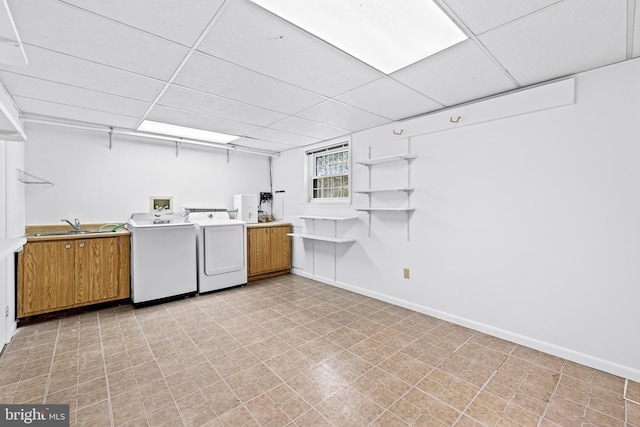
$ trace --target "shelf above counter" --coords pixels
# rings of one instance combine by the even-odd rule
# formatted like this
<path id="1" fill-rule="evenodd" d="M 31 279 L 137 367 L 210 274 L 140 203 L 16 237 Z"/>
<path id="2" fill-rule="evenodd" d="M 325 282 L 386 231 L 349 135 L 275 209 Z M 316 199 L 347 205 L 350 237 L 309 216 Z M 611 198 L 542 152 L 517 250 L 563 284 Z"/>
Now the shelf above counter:
<path id="1" fill-rule="evenodd" d="M 19 250 L 28 241 L 23 236 L 19 238 L 14 238 L 0 239 L 0 260 L 1 260 L 7 257 L 11 254 Z"/>
<path id="2" fill-rule="evenodd" d="M 303 215 L 297 216 L 297 217 L 302 219 L 321 220 L 341 221 L 348 220 L 354 220 L 359 219 L 357 216 L 347 217 L 323 216 Z"/>
<path id="3" fill-rule="evenodd" d="M 358 208 L 355 210 L 360 211 L 371 212 L 382 211 L 386 211 L 391 212 L 395 211 L 400 212 L 412 212 L 416 210 L 416 208 L 410 207 L 390 207 L 385 208 L 375 207 L 370 207 L 368 208 Z"/>
<path id="4" fill-rule="evenodd" d="M 347 238 L 327 236 L 311 234 L 303 233 L 289 233 L 288 236 L 301 238 L 311 240 L 316 240 L 337 243 L 349 243 L 354 242 L 357 240 L 352 238 Z"/>

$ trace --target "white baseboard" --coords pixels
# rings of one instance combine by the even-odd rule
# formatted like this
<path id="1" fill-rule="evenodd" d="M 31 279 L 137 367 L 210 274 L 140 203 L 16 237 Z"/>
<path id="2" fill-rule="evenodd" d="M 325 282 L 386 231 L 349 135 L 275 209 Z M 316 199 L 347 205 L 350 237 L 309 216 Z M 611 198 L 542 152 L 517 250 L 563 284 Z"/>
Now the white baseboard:
<path id="1" fill-rule="evenodd" d="M 359 287 L 322 277 L 309 274 L 299 269 L 292 269 L 291 273 L 330 285 L 389 303 L 459 325 L 499 338 L 562 358 L 574 362 L 618 376 L 640 382 L 640 370 L 629 367 L 553 344 L 522 335 L 506 330 L 424 306 Z"/>

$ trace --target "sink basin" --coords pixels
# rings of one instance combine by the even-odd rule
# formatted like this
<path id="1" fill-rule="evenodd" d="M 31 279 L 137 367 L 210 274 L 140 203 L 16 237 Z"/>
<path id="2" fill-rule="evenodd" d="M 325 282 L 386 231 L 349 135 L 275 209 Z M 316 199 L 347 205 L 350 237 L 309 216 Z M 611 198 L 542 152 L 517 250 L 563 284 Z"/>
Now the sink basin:
<path id="1" fill-rule="evenodd" d="M 78 230 L 80 231 L 73 230 L 68 231 L 64 231 L 42 232 L 32 234 L 36 237 L 47 236 L 54 236 L 75 235 L 89 234 L 102 233 L 106 233 L 111 231 L 109 230 Z"/>

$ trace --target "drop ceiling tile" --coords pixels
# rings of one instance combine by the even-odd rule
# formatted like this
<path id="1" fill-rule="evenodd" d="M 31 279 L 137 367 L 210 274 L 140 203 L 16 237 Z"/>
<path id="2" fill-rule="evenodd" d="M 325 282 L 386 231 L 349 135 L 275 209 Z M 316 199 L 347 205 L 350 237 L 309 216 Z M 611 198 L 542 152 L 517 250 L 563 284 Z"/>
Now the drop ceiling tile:
<path id="1" fill-rule="evenodd" d="M 191 47 L 223 4 L 223 0 L 138 0 L 134 1 L 128 0 L 112 0 L 106 1 L 84 0 L 63 0 L 64 3 L 68 3 L 139 29 L 182 44 Z"/>
<path id="2" fill-rule="evenodd" d="M 34 77 L 64 84 L 117 95 L 148 102 L 153 101 L 165 85 L 159 81 L 85 60 L 33 46 L 24 46 L 29 60 L 29 67 L 12 67 L 0 64 L 0 69 L 27 76 Z"/>
<path id="3" fill-rule="evenodd" d="M 353 131 L 358 131 L 389 123 L 391 120 L 385 118 L 333 100 L 330 100 L 299 113 L 297 116 L 306 119 Z"/>
<path id="4" fill-rule="evenodd" d="M 516 80 L 525 85 L 531 84 L 567 75 L 624 60 L 626 56 L 626 44 L 627 0 L 612 0 L 604 2 L 596 2 L 588 0 L 567 0 L 557 5 L 481 35 L 479 39 Z"/>
<path id="5" fill-rule="evenodd" d="M 498 66 L 477 46 L 473 40 L 468 40 L 392 74 L 391 77 L 420 92 L 432 99 L 446 106 L 454 105 L 513 89 L 517 87 Z"/>
<path id="6" fill-rule="evenodd" d="M 13 98 L 23 113 L 46 116 L 108 126 L 118 127 L 126 129 L 134 129 L 138 119 L 121 115 L 61 104 L 17 96 Z"/>
<path id="7" fill-rule="evenodd" d="M 502 0 L 443 0 L 462 21 L 471 29 L 474 34 L 478 35 L 487 31 L 553 4 L 560 2 L 562 0 L 530 0 L 524 1 Z"/>
<path id="8" fill-rule="evenodd" d="M 333 97 L 382 76 L 380 72 L 264 10 L 247 0 L 237 0 L 229 6 L 200 46 L 199 50 L 217 57 L 328 97 Z"/>
<path id="9" fill-rule="evenodd" d="M 274 142 L 266 141 L 250 138 L 242 138 L 237 140 L 233 141 L 233 145 L 253 149 L 261 150 L 267 152 L 271 152 L 275 153 L 285 151 L 292 149 L 297 148 L 296 146 Z"/>
<path id="10" fill-rule="evenodd" d="M 159 100 L 159 104 L 166 106 L 209 115 L 216 117 L 248 123 L 260 126 L 265 126 L 282 119 L 287 116 L 281 113 L 228 99 L 173 85 L 171 85 Z"/>
<path id="11" fill-rule="evenodd" d="M 48 0 L 31 0 L 26 2 L 22 1 L 11 1 L 11 7 L 15 20 L 20 23 L 19 31 L 23 42 L 136 73 L 161 79 L 169 79 L 188 51 L 185 47 L 178 44 L 62 3 Z"/>
<path id="12" fill-rule="evenodd" d="M 146 111 L 150 104 L 132 99 L 76 87 L 31 77 L 0 71 L 0 78 L 12 95 L 41 100 L 62 104 L 134 117 L 141 117 Z"/>
<path id="13" fill-rule="evenodd" d="M 340 136 L 351 133 L 350 130 L 335 127 L 305 119 L 298 117 L 292 116 L 272 124 L 271 123 L 270 128 L 323 140 L 331 139 Z"/>
<path id="14" fill-rule="evenodd" d="M 436 110 L 443 107 L 443 105 L 435 101 L 395 80 L 388 77 L 384 77 L 348 92 L 336 98 L 339 101 L 393 120 L 398 120 Z"/>
<path id="15" fill-rule="evenodd" d="M 245 123 L 209 116 L 202 114 L 156 105 L 146 117 L 149 120 L 190 127 L 234 135 L 244 135 L 260 127 Z"/>
<path id="16" fill-rule="evenodd" d="M 250 104 L 285 113 L 294 114 L 313 105 L 323 102 L 327 98 L 242 67 L 201 53 L 197 52 L 191 56 L 173 83 L 223 97 L 233 99 Z"/>
<path id="17" fill-rule="evenodd" d="M 293 146 L 302 146 L 311 144 L 322 141 L 320 139 L 303 136 L 287 132 L 285 132 L 268 128 L 261 128 L 248 133 L 246 136 L 257 139 L 285 144 Z"/>

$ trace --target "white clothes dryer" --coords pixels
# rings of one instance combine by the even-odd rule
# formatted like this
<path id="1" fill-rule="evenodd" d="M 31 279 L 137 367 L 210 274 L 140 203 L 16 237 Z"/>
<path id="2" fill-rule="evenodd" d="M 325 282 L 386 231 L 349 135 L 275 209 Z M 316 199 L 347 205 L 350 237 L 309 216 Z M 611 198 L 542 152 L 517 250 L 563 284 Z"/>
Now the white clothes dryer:
<path id="1" fill-rule="evenodd" d="M 198 293 L 204 293 L 246 284 L 247 280 L 246 224 L 243 220 L 231 219 L 226 211 L 189 212 L 188 220 L 196 226 L 197 253 Z"/>

